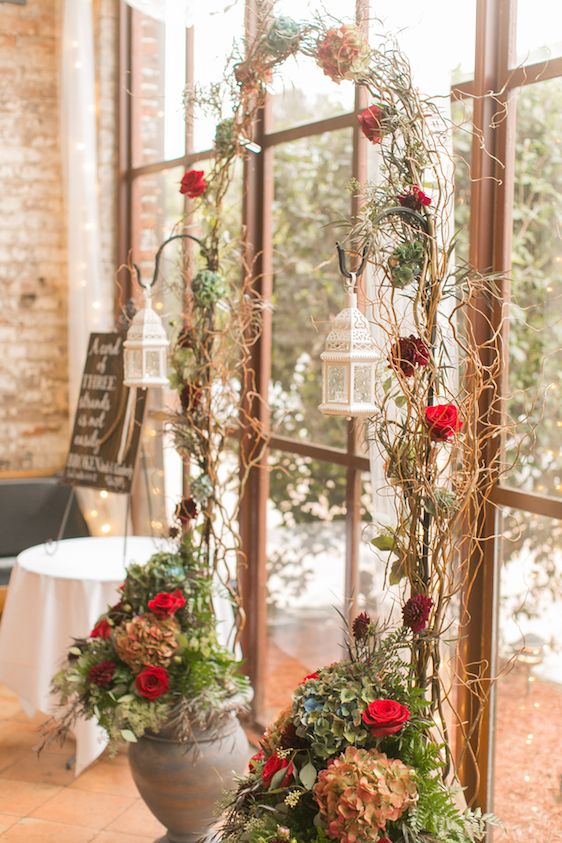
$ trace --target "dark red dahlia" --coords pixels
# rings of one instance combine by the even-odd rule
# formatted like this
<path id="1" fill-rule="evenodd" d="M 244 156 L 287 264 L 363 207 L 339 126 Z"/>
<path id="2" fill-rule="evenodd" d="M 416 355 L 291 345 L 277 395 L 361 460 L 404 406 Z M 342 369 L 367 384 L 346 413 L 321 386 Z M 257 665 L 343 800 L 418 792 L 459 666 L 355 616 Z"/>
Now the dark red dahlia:
<path id="1" fill-rule="evenodd" d="M 105 660 L 92 666 L 89 671 L 88 676 L 88 681 L 91 683 L 103 688 L 107 688 L 111 685 L 116 668 L 116 664 L 109 660 Z"/>
<path id="2" fill-rule="evenodd" d="M 303 749 L 309 747 L 309 742 L 304 738 L 297 734 L 295 724 L 289 720 L 283 729 L 280 736 L 279 745 L 282 749 Z"/>
<path id="3" fill-rule="evenodd" d="M 393 368 L 402 372 L 405 377 L 409 377 L 413 375 L 416 367 L 428 365 L 429 359 L 429 349 L 420 338 L 411 335 L 408 337 L 400 337 L 393 346 L 388 358 L 389 364 L 389 368 Z"/>
<path id="4" fill-rule="evenodd" d="M 362 612 L 353 620 L 352 627 L 352 633 L 356 641 L 362 640 L 368 637 L 371 621 L 370 617 L 366 612 Z"/>
<path id="5" fill-rule="evenodd" d="M 193 519 L 197 518 L 198 512 L 198 507 L 196 501 L 191 497 L 187 498 L 183 498 L 177 506 L 175 512 L 175 517 L 184 527 L 189 525 Z"/>
<path id="6" fill-rule="evenodd" d="M 186 384 L 181 391 L 180 396 L 181 405 L 184 412 L 196 410 L 201 398 L 201 390 L 198 388 L 190 384 Z"/>
<path id="7" fill-rule="evenodd" d="M 410 597 L 403 607 L 402 610 L 404 626 L 409 627 L 414 633 L 418 633 L 422 631 L 426 628 L 430 611 L 433 605 L 433 600 L 425 595 L 418 594 Z"/>
<path id="8" fill-rule="evenodd" d="M 406 191 L 398 196 L 398 201 L 401 206 L 409 208 L 415 211 L 419 211 L 431 204 L 431 200 L 418 185 L 414 184 Z"/>

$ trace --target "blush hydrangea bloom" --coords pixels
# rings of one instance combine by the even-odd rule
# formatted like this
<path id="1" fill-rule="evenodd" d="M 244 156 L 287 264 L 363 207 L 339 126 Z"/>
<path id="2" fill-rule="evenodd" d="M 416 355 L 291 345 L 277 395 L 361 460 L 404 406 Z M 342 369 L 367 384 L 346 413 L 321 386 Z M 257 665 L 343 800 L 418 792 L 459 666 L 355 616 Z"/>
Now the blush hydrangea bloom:
<path id="1" fill-rule="evenodd" d="M 398 759 L 390 759 L 384 754 L 373 749 L 367 750 L 349 746 L 344 753 L 330 763 L 328 767 L 320 772 L 313 792 L 321 813 L 326 822 L 328 836 L 343 843 L 356 843 L 360 840 L 369 843 L 379 840 L 379 831 L 384 831 L 388 821 L 396 821 L 415 803 L 417 796 L 414 770 Z"/>

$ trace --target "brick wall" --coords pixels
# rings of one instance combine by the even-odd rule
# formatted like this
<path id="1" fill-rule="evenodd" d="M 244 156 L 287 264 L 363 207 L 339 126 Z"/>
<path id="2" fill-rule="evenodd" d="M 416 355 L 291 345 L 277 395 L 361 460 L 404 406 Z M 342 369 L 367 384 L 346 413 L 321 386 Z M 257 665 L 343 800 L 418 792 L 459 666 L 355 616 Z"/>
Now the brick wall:
<path id="1" fill-rule="evenodd" d="M 0 405 L 0 471 L 47 470 L 59 468 L 63 462 L 68 433 L 67 368 L 66 260 L 62 178 L 58 139 L 58 61 L 59 3 L 55 0 L 42 0 L 22 6 L 0 3 Z"/>
<path id="2" fill-rule="evenodd" d="M 32 0 L 23 6 L 0 3 L 0 440 L 0 472 L 54 472 L 62 468 L 68 443 L 67 277 L 63 186 L 58 124 L 59 60 L 62 0 Z M 99 166 L 102 269 L 113 277 L 115 270 L 115 161 L 116 157 L 115 70 L 117 0 L 94 0 L 99 140 Z"/>

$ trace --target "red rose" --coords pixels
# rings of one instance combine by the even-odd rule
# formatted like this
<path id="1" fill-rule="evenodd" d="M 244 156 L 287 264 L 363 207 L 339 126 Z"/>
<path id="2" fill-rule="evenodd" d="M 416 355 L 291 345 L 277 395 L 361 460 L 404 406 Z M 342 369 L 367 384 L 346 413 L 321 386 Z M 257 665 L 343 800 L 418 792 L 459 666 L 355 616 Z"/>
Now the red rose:
<path id="1" fill-rule="evenodd" d="M 405 723 L 409 720 L 410 714 L 409 709 L 405 706 L 394 700 L 382 699 L 372 701 L 362 713 L 362 720 L 369 730 L 372 735 L 376 737 L 382 737 L 399 732 Z"/>
<path id="2" fill-rule="evenodd" d="M 255 769 L 256 764 L 262 762 L 265 758 L 264 750 L 260 750 L 251 757 L 249 761 L 248 766 L 249 770 L 252 771 Z"/>
<path id="3" fill-rule="evenodd" d="M 158 593 L 155 597 L 148 601 L 148 607 L 157 618 L 162 619 L 172 616 L 177 610 L 185 606 L 186 601 L 180 590 L 176 589 L 173 593 L 163 592 Z"/>
<path id="4" fill-rule="evenodd" d="M 415 633 L 421 632 L 426 626 L 430 611 L 433 605 L 433 601 L 431 598 L 421 594 L 416 594 L 409 598 L 402 609 L 403 619 L 404 625 L 408 627 Z"/>
<path id="5" fill-rule="evenodd" d="M 385 116 L 384 110 L 380 106 L 372 105 L 360 113 L 357 118 L 363 133 L 367 139 L 373 143 L 380 143 L 384 133 L 382 123 Z"/>
<path id="6" fill-rule="evenodd" d="M 200 171 L 192 169 L 186 172 L 181 180 L 180 193 L 185 195 L 189 198 L 196 198 L 204 194 L 207 189 L 208 185 L 204 177 L 204 171 Z"/>
<path id="7" fill-rule="evenodd" d="M 168 672 L 165 668 L 154 666 L 146 666 L 136 677 L 134 683 L 136 688 L 140 695 L 149 700 L 154 700 L 165 694 L 169 688 L 169 676 Z"/>
<path id="8" fill-rule="evenodd" d="M 416 211 L 420 211 L 424 207 L 431 205 L 431 198 L 424 193 L 418 185 L 414 184 L 405 192 L 397 197 L 400 204 L 401 205 Z"/>
<path id="9" fill-rule="evenodd" d="M 299 684 L 304 684 L 308 681 L 310 680 L 314 680 L 319 678 L 319 674 L 318 672 L 314 672 L 312 673 L 307 675 L 303 678 Z"/>
<path id="10" fill-rule="evenodd" d="M 427 407 L 425 411 L 425 421 L 429 428 L 429 433 L 432 440 L 439 441 L 446 441 L 452 437 L 454 433 L 461 430 L 463 423 L 459 418 L 458 410 L 453 404 L 441 404 Z"/>
<path id="11" fill-rule="evenodd" d="M 291 762 L 286 758 L 280 758 L 274 753 L 266 762 L 262 770 L 262 781 L 265 787 L 269 787 L 274 776 L 279 770 L 286 769 L 287 771 L 279 786 L 284 787 L 288 786 L 293 776 L 294 770 L 294 766 L 292 760 Z"/>
<path id="12" fill-rule="evenodd" d="M 93 665 L 88 672 L 88 681 L 91 683 L 103 688 L 108 688 L 111 684 L 116 667 L 115 663 L 109 660 L 106 660 Z"/>
<path id="13" fill-rule="evenodd" d="M 109 638 L 111 634 L 112 627 L 105 618 L 101 618 L 96 624 L 90 633 L 90 638 L 101 638 L 105 640 Z"/>

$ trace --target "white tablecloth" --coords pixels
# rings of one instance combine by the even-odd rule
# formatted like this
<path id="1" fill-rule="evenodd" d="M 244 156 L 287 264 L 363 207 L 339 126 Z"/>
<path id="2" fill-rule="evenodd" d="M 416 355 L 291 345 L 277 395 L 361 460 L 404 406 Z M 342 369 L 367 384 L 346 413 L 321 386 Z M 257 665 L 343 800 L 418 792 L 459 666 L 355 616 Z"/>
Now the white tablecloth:
<path id="1" fill-rule="evenodd" d="M 127 539 L 125 559 L 123 537 L 93 537 L 65 540 L 52 547 L 41 545 L 30 548 L 19 555 L 11 576 L 4 613 L 0 625 L 0 681 L 19 694 L 23 709 L 30 717 L 38 710 L 49 714 L 56 711 L 55 701 L 50 692 L 51 677 L 59 668 L 72 638 L 87 637 L 99 615 L 119 600 L 118 587 L 122 582 L 127 565 L 134 561 L 143 564 L 154 553 L 166 547 L 166 541 L 144 537 L 131 537 Z M 106 744 L 104 733 L 92 720 L 80 720 L 76 726 L 76 776 L 100 755 Z M 226 621 L 230 608 L 226 600 L 215 600 L 216 613 Z M 223 641 L 230 631 L 225 622 L 219 627 Z"/>

